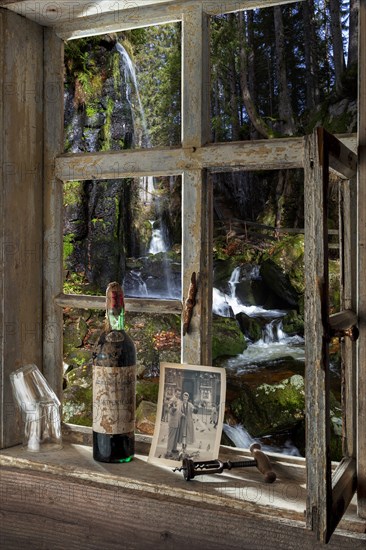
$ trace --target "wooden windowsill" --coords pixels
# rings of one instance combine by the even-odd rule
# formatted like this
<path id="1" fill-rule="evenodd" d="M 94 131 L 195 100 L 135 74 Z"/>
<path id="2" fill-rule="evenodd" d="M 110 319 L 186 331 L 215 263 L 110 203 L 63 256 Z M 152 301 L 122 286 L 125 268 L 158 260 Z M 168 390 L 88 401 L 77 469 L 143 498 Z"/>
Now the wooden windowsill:
<path id="1" fill-rule="evenodd" d="M 182 473 L 173 471 L 169 468 L 150 464 L 147 459 L 151 438 L 144 436 L 137 436 L 136 446 L 137 454 L 130 464 L 102 464 L 92 460 L 92 446 L 68 441 L 90 440 L 90 429 L 84 428 L 73 430 L 67 427 L 62 450 L 45 453 L 32 453 L 19 446 L 0 451 L 1 478 L 4 482 L 8 472 L 10 485 L 5 494 L 7 499 L 16 486 L 15 479 L 22 480 L 22 475 L 31 474 L 43 482 L 43 486 L 48 487 L 44 497 L 53 499 L 50 492 L 54 486 L 53 479 L 65 484 L 80 484 L 87 488 L 88 498 L 99 502 L 104 489 L 112 493 L 116 502 L 129 496 L 142 502 L 163 501 L 188 506 L 187 510 L 194 515 L 211 509 L 215 518 L 221 511 L 233 518 L 249 518 L 260 522 L 269 521 L 280 523 L 283 528 L 296 528 L 308 538 L 309 533 L 305 528 L 304 516 L 306 496 L 304 459 L 273 454 L 270 458 L 278 479 L 272 484 L 264 483 L 262 474 L 255 467 L 237 469 L 214 475 L 199 476 L 188 482 L 184 480 Z M 357 517 L 356 506 L 353 500 L 334 537 L 345 536 L 347 540 L 365 543 L 366 522 Z M 251 455 L 249 451 L 221 446 L 220 460 L 240 460 Z M 27 497 L 24 482 L 22 500 Z M 10 477 L 13 471 L 18 471 L 17 476 Z"/>

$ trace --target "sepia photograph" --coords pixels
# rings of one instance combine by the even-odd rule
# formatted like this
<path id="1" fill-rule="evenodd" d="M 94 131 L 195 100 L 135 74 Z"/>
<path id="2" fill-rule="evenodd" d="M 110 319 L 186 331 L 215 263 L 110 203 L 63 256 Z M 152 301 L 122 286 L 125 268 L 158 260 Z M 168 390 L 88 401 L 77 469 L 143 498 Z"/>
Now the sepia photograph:
<path id="1" fill-rule="evenodd" d="M 175 466 L 185 458 L 189 458 L 195 461 L 208 460 L 215 460 L 218 456 L 224 415 L 226 387 L 226 376 L 225 369 L 213 367 L 167 363 L 161 363 L 158 405 L 154 435 L 148 461 L 162 464 Z"/>

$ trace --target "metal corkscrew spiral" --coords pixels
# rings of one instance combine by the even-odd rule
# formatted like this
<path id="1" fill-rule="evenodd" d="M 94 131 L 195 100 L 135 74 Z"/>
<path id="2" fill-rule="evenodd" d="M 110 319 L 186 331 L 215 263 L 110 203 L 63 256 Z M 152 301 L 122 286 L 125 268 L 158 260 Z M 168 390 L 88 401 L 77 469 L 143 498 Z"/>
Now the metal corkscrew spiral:
<path id="1" fill-rule="evenodd" d="M 266 454 L 261 451 L 261 446 L 257 443 L 253 443 L 250 448 L 250 451 L 254 457 L 254 459 L 233 462 L 229 460 L 224 462 L 219 460 L 201 461 L 195 462 L 189 458 L 184 458 L 180 468 L 176 468 L 172 471 L 182 471 L 185 480 L 189 481 L 200 475 L 220 474 L 225 470 L 230 470 L 234 468 L 255 467 L 264 475 L 264 481 L 267 483 L 273 483 L 276 479 L 276 474 L 272 469 L 270 461 Z"/>

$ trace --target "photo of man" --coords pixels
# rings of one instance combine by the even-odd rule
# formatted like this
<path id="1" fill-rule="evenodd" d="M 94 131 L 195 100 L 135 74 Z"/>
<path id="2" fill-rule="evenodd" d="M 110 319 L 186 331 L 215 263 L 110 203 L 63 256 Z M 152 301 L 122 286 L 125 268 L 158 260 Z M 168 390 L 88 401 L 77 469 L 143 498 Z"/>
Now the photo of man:
<path id="1" fill-rule="evenodd" d="M 160 374 L 158 406 L 153 440 L 148 461 L 175 466 L 185 458 L 190 458 L 194 460 L 217 460 L 221 437 L 225 404 L 226 382 L 226 376 L 225 369 L 214 367 L 208 367 L 167 363 L 160 363 Z"/>

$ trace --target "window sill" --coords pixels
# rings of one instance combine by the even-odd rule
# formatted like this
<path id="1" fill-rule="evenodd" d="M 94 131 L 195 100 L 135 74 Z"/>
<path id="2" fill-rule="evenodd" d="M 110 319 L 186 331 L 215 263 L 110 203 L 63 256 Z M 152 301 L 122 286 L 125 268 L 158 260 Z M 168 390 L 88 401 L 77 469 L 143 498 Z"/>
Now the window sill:
<path id="1" fill-rule="evenodd" d="M 57 536 L 53 522 L 57 520 L 60 531 L 57 535 L 64 537 L 68 522 L 67 518 L 71 507 L 75 524 L 90 529 L 90 524 L 97 525 L 102 516 L 106 529 L 116 529 L 116 525 L 110 525 L 112 515 L 123 516 L 128 511 L 132 528 L 138 529 L 142 538 L 151 535 L 150 544 L 156 547 L 156 537 L 174 540 L 184 526 L 191 530 L 192 544 L 187 546 L 192 550 L 200 537 L 212 542 L 211 548 L 221 547 L 242 548 L 244 537 L 248 539 L 248 529 L 253 531 L 253 545 L 260 536 L 273 537 L 273 542 L 266 543 L 266 548 L 298 548 L 291 545 L 281 546 L 279 541 L 299 539 L 299 548 L 313 548 L 315 543 L 312 533 L 305 528 L 304 515 L 306 496 L 304 459 L 282 455 L 271 455 L 271 461 L 278 478 L 273 484 L 264 484 L 262 474 L 255 468 L 243 468 L 217 475 L 200 476 L 189 482 L 185 481 L 182 474 L 166 467 L 152 465 L 146 461 L 151 438 L 137 435 L 135 460 L 128 464 L 104 464 L 93 461 L 91 445 L 79 444 L 90 439 L 91 429 L 66 426 L 63 449 L 46 453 L 30 453 L 19 446 L 0 451 L 3 504 L 5 515 L 12 509 L 22 523 L 22 512 L 43 518 L 46 512 L 50 527 L 43 536 Z M 343 549 L 363 547 L 366 541 L 365 528 L 366 522 L 357 518 L 355 505 L 353 501 L 327 548 L 339 548 L 333 541 L 338 541 Z M 252 454 L 248 452 L 221 446 L 220 459 L 239 460 Z M 84 526 L 83 514 L 86 510 L 91 517 Z M 149 549 L 147 538 L 139 542 Z M 10 522 L 8 537 L 12 527 Z"/>

